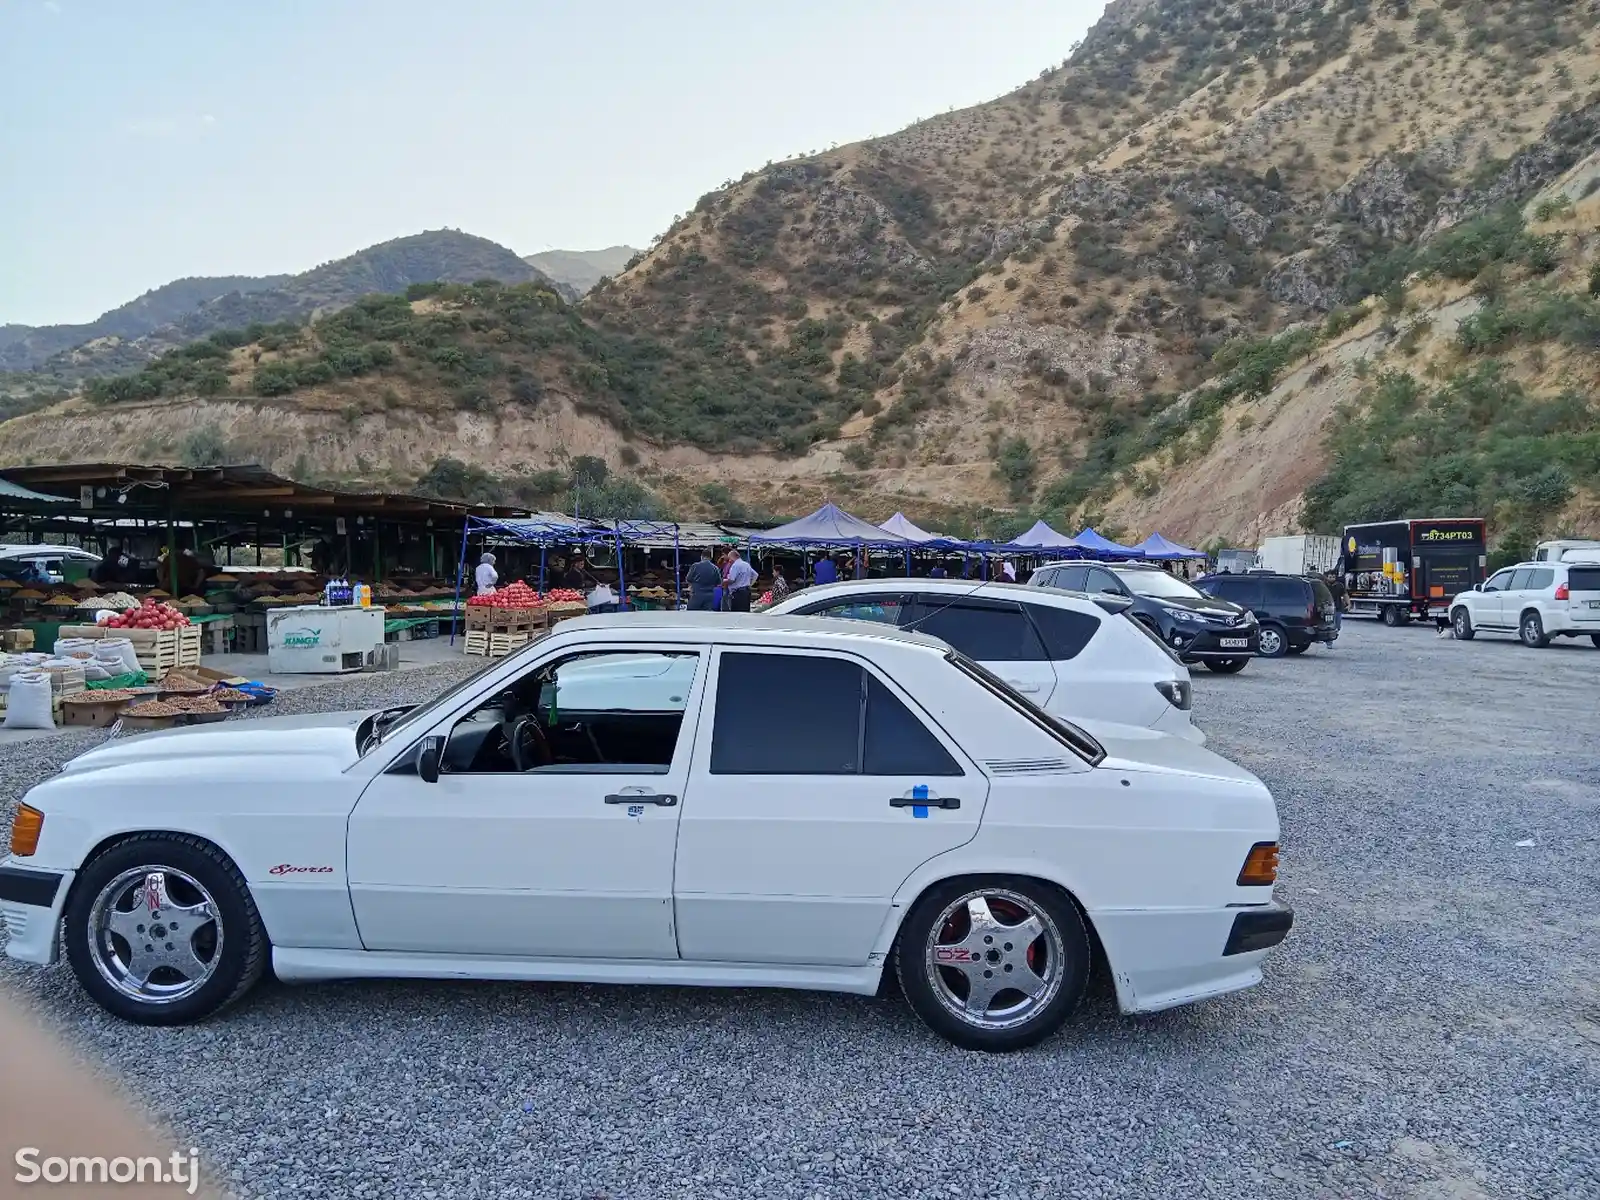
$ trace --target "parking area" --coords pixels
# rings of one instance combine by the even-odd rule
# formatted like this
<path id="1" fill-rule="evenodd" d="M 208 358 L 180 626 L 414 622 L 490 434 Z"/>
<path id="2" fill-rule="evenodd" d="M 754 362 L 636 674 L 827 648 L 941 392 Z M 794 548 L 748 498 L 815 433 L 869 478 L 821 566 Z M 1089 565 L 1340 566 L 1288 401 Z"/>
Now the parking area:
<path id="1" fill-rule="evenodd" d="M 935 1037 L 898 1001 L 780 992 L 433 983 L 269 986 L 218 1019 L 184 1029 L 124 1025 L 93 1005 L 63 967 L 41 973 L 0 959 L 0 980 L 201 1153 L 202 1174 L 246 1197 L 299 1195 L 598 1198 L 1219 1196 L 1594 1197 L 1600 1185 L 1600 652 L 1584 640 L 1535 651 L 1498 637 L 1458 643 L 1427 630 L 1348 621 L 1338 646 L 1220 676 L 1195 669 L 1196 717 L 1215 750 L 1257 772 L 1278 798 L 1285 852 L 1279 894 L 1297 910 L 1296 927 L 1257 988 L 1220 1000 L 1135 1020 L 1118 1015 L 1104 977 L 1069 1028 L 1037 1049 L 1008 1057 L 961 1052 Z M 366 707 L 424 697 L 478 663 L 452 662 L 395 674 L 361 676 L 280 695 L 275 713 Z M 0 816 L 6 823 L 21 792 L 104 735 L 77 732 L 0 747 Z"/>

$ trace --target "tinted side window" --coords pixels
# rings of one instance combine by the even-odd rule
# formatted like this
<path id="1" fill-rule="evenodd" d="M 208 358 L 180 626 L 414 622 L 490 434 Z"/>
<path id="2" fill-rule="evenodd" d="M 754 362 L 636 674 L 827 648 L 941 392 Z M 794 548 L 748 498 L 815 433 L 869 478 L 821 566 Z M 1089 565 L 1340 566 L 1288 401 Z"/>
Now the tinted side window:
<path id="1" fill-rule="evenodd" d="M 861 667 L 847 661 L 809 656 L 725 653 L 720 657 L 710 769 L 713 774 L 810 775 L 857 774 L 860 766 L 863 692 Z M 774 719 L 774 706 L 781 707 L 782 719 Z"/>
<path id="2" fill-rule="evenodd" d="M 902 605 L 900 597 L 884 596 L 857 596 L 846 602 L 840 601 L 817 607 L 807 607 L 800 615 L 815 615 L 835 618 L 867 620 L 894 625 L 899 621 Z"/>
<path id="3" fill-rule="evenodd" d="M 1305 608 L 1308 604 L 1307 585 L 1300 580 L 1277 578 L 1262 581 L 1264 598 L 1266 606 L 1273 609 Z"/>
<path id="4" fill-rule="evenodd" d="M 1534 570 L 1528 568 L 1520 568 L 1515 571 L 1511 580 L 1507 586 L 1511 590 L 1522 590 L 1531 586 L 1529 582 Z"/>
<path id="5" fill-rule="evenodd" d="M 867 710 L 864 746 L 864 774 L 871 775 L 953 776 L 962 774 L 961 768 L 919 718 L 913 713 L 875 676 L 867 673 Z"/>
<path id="6" fill-rule="evenodd" d="M 1056 585 L 1068 590 L 1085 591 L 1088 568 L 1081 566 L 1072 566 L 1060 569 L 1057 578 L 1061 581 Z"/>
<path id="7" fill-rule="evenodd" d="M 1032 625 L 1017 605 L 981 605 L 970 603 L 940 604 L 936 601 L 925 599 L 919 605 L 914 624 L 918 630 L 942 639 L 962 653 L 978 661 L 1025 661 L 1046 659 L 1044 649 Z"/>
<path id="8" fill-rule="evenodd" d="M 1502 591 L 1510 589 L 1515 572 L 1510 570 L 1504 570 L 1497 573 L 1488 580 L 1484 586 L 1484 591 Z"/>
<path id="9" fill-rule="evenodd" d="M 1029 604 L 1027 609 L 1042 637 L 1047 655 L 1054 662 L 1073 658 L 1087 646 L 1100 628 L 1100 618 L 1090 614 L 1043 604 Z"/>
<path id="10" fill-rule="evenodd" d="M 1549 568 L 1540 568 L 1529 571 L 1529 580 L 1522 586 L 1530 590 L 1542 590 L 1552 587 L 1554 580 L 1554 570 Z"/>
<path id="11" fill-rule="evenodd" d="M 1258 581 L 1240 577 L 1228 577 L 1224 576 L 1205 581 L 1202 587 L 1205 592 L 1248 608 L 1252 608 L 1260 605 L 1260 589 Z"/>
<path id="12" fill-rule="evenodd" d="M 1090 568 L 1088 572 L 1087 590 L 1096 593 L 1104 592 L 1119 595 L 1123 594 L 1125 590 L 1116 578 L 1108 571 L 1098 568 Z"/>

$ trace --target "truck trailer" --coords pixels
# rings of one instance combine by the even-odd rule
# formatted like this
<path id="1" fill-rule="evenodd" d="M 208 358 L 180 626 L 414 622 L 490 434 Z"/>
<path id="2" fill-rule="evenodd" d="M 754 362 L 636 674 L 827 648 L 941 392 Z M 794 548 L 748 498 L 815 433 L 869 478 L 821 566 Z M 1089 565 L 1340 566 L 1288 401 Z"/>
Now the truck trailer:
<path id="1" fill-rule="evenodd" d="M 1256 552 L 1260 568 L 1283 574 L 1302 575 L 1311 573 L 1324 574 L 1335 569 L 1340 557 L 1340 539 L 1333 535 L 1291 535 L 1266 538 Z"/>
<path id="2" fill-rule="evenodd" d="M 1346 584 L 1350 614 L 1377 617 L 1392 626 L 1430 617 L 1441 623 L 1448 620 L 1450 599 L 1482 582 L 1487 576 L 1486 520 L 1480 518 L 1433 518 L 1399 520 L 1345 526 L 1338 569 Z"/>

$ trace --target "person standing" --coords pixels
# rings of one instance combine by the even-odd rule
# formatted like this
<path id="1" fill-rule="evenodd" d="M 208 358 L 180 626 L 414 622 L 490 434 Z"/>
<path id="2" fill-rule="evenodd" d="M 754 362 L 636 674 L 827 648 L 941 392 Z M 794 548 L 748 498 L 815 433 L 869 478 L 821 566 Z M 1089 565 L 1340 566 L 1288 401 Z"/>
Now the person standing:
<path id="1" fill-rule="evenodd" d="M 838 582 L 838 575 L 836 566 L 832 558 L 825 555 L 816 562 L 814 569 L 814 583 L 819 586 Z"/>
<path id="2" fill-rule="evenodd" d="M 700 559 L 688 569 L 685 580 L 689 588 L 688 611 L 716 611 L 716 593 L 722 582 L 722 576 L 712 559 L 712 551 L 709 547 L 702 549 Z"/>
<path id="3" fill-rule="evenodd" d="M 495 566 L 496 557 L 493 553 L 485 552 L 481 557 L 480 562 L 475 570 L 476 594 L 483 595 L 495 590 L 498 580 L 498 573 Z"/>
<path id="4" fill-rule="evenodd" d="M 791 589 L 784 575 L 782 567 L 774 561 L 772 565 L 772 574 L 773 580 L 771 589 L 772 603 L 776 604 L 787 598 L 790 594 Z"/>
<path id="5" fill-rule="evenodd" d="M 743 559 L 738 550 L 730 550 L 729 562 L 724 582 L 727 593 L 729 611 L 749 613 L 751 607 L 751 589 L 757 578 L 757 572 Z"/>

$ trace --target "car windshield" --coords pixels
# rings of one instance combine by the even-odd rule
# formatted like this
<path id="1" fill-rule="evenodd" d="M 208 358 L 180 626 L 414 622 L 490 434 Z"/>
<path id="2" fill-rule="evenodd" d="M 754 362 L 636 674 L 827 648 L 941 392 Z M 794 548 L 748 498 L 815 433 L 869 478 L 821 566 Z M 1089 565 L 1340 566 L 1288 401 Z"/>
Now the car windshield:
<path id="1" fill-rule="evenodd" d="M 980 664 L 958 651 L 952 650 L 947 654 L 947 660 L 977 681 L 1076 753 L 1092 766 L 1098 765 L 1106 756 L 1106 752 L 1097 740 L 1081 728 L 1041 708 Z"/>
<path id="2" fill-rule="evenodd" d="M 490 670 L 505 665 L 505 658 L 488 660 L 479 668 L 431 700 L 407 709 L 389 709 L 376 714 L 376 719 L 371 718 L 358 729 L 358 747 L 363 755 L 398 732 L 451 703 L 455 697 L 476 685 L 481 676 Z M 530 647 L 542 640 L 547 634 L 541 634 L 529 643 Z"/>
<path id="3" fill-rule="evenodd" d="M 1164 598 L 1205 599 L 1204 595 L 1185 581 L 1160 570 L 1128 570 L 1116 572 L 1117 576 L 1131 591 L 1144 596 Z"/>

